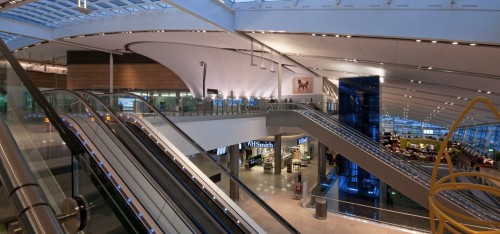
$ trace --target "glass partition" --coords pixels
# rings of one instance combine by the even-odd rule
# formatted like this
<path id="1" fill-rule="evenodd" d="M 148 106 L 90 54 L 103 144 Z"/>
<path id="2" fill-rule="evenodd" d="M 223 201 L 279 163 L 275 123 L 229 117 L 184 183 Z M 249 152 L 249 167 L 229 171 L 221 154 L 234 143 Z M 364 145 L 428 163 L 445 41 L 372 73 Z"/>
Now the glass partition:
<path id="1" fill-rule="evenodd" d="M 86 225 L 85 230 L 91 232 L 99 232 L 104 227 L 109 231 L 124 231 L 119 215 L 114 214 L 116 206 L 109 205 L 108 197 L 102 192 L 102 184 L 97 184 L 94 177 L 87 175 L 88 171 L 86 167 L 78 162 L 82 159 L 90 157 L 81 144 L 77 142 L 76 137 L 64 124 L 61 119 L 37 88 L 19 63 L 8 50 L 4 43 L 0 39 L 0 120 L 5 122 L 13 136 L 24 158 L 57 216 L 61 214 L 64 199 L 68 197 L 78 197 L 88 205 L 89 213 L 97 217 L 101 225 Z M 6 220 L 16 219 L 16 215 L 12 217 Z M 5 228 L 9 223 L 1 223 Z M 87 219 L 83 218 L 82 222 L 86 223 Z"/>

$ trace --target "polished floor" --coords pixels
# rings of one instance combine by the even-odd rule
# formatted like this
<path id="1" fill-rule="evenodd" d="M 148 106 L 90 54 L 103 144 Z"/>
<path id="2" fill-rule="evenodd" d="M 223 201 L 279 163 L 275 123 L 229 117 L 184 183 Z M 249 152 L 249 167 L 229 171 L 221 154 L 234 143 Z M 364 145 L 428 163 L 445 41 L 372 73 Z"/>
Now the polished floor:
<path id="1" fill-rule="evenodd" d="M 262 167 L 257 166 L 249 170 L 241 168 L 240 173 L 240 179 L 255 192 L 268 204 L 274 209 L 291 224 L 302 233 L 340 233 L 344 234 L 357 233 L 395 233 L 421 233 L 415 231 L 409 230 L 356 218 L 328 212 L 326 220 L 320 220 L 315 218 L 315 210 L 312 208 L 304 208 L 301 201 L 295 196 L 294 187 L 299 171 L 302 175 L 302 182 L 306 181 L 310 184 L 314 184 L 316 180 L 317 170 L 317 162 L 314 158 L 308 167 L 295 168 L 292 173 L 288 173 L 284 168 L 280 177 L 264 171 Z"/>

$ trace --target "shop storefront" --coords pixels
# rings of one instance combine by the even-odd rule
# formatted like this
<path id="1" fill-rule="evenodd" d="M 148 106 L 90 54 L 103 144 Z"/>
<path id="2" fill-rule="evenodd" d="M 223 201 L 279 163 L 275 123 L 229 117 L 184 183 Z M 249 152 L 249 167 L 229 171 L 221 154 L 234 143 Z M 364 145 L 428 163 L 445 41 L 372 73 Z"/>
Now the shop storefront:
<path id="1" fill-rule="evenodd" d="M 307 167 L 310 163 L 312 156 L 316 154 L 315 149 L 318 147 L 313 147 L 315 141 L 317 146 L 317 141 L 306 135 L 295 135 L 291 136 L 282 136 L 281 147 L 281 169 L 287 168 L 287 171 L 303 167 Z M 250 141 L 246 143 L 246 149 L 243 153 L 243 160 L 245 169 L 250 170 L 261 170 L 265 172 L 272 172 L 277 165 L 275 165 L 274 136 L 256 140 Z"/>

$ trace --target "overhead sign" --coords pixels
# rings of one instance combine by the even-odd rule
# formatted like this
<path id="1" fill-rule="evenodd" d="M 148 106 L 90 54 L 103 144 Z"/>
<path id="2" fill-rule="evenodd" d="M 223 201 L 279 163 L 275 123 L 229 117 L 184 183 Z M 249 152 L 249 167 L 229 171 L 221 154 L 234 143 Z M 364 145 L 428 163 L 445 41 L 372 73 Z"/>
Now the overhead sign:
<path id="1" fill-rule="evenodd" d="M 207 94 L 216 94 L 217 96 L 218 92 L 218 89 L 207 89 Z"/>
<path id="2" fill-rule="evenodd" d="M 249 141 L 247 142 L 248 146 L 258 148 L 274 148 L 274 143 L 270 141 Z"/>
<path id="3" fill-rule="evenodd" d="M 297 138 L 297 143 L 298 145 L 303 144 L 308 142 L 308 137 L 306 136 L 298 139 Z"/>

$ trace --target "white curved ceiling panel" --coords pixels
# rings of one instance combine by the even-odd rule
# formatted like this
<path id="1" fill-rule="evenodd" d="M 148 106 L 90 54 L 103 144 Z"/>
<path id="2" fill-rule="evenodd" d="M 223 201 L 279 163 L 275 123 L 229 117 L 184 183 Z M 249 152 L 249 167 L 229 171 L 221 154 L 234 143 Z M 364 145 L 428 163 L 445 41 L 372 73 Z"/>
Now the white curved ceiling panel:
<path id="1" fill-rule="evenodd" d="M 129 48 L 133 51 L 153 59 L 164 65 L 179 75 L 196 97 L 202 97 L 202 89 L 203 67 L 199 65 L 201 60 L 207 63 L 206 88 L 217 89 L 221 91 L 223 96 L 230 96 L 231 90 L 235 96 L 244 97 L 267 97 L 275 95 L 274 92 L 277 86 L 277 72 L 274 73 L 269 71 L 269 66 L 265 70 L 257 66 L 250 66 L 251 59 L 249 55 L 230 50 L 209 47 L 170 43 L 139 42 L 130 45 Z M 292 73 L 283 68 L 283 77 L 290 77 Z"/>

